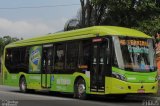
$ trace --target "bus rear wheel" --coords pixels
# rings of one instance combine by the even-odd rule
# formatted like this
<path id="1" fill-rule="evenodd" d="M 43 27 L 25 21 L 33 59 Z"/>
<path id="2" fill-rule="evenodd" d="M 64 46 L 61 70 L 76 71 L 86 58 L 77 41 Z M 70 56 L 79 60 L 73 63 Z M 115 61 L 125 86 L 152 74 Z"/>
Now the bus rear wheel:
<path id="1" fill-rule="evenodd" d="M 76 98 L 83 99 L 83 100 L 87 99 L 86 89 L 86 85 L 84 79 L 80 78 L 79 80 L 78 78 L 78 82 L 77 80 L 74 86 L 74 97 Z"/>
<path id="2" fill-rule="evenodd" d="M 27 85 L 25 77 L 22 77 L 20 80 L 19 87 L 21 92 L 26 93 L 27 91 Z"/>

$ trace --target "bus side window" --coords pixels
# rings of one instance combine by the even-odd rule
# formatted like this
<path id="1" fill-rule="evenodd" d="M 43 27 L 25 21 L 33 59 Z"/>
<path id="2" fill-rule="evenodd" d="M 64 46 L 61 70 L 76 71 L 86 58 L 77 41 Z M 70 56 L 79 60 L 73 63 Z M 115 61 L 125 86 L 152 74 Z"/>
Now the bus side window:
<path id="1" fill-rule="evenodd" d="M 43 73 L 49 73 L 47 74 L 51 73 L 53 64 L 53 46 L 52 45 L 49 47 L 44 47 L 43 50 L 43 63 L 42 61 L 43 67 Z"/>
<path id="2" fill-rule="evenodd" d="M 85 41 L 81 41 L 79 51 L 80 51 L 79 54 L 79 68 L 84 69 L 85 68 L 89 71 L 90 71 L 91 57 L 91 41 L 87 40 L 83 40 Z"/>
<path id="3" fill-rule="evenodd" d="M 66 63 L 66 69 L 69 71 L 75 71 L 77 67 L 78 59 L 78 46 L 79 46 L 77 41 L 73 41 L 75 42 L 68 42 L 67 45 L 67 50 Z"/>
<path id="4" fill-rule="evenodd" d="M 28 67 L 29 61 L 27 47 L 19 47 L 21 48 L 16 48 L 6 49 L 6 56 L 5 65 L 9 72 L 12 73 L 24 72 L 28 73 L 28 71 L 29 65 Z"/>
<path id="5" fill-rule="evenodd" d="M 55 51 L 55 57 L 54 64 L 55 68 L 54 66 L 55 71 L 64 71 L 65 63 L 65 48 L 66 50 L 65 44 L 56 44 Z"/>

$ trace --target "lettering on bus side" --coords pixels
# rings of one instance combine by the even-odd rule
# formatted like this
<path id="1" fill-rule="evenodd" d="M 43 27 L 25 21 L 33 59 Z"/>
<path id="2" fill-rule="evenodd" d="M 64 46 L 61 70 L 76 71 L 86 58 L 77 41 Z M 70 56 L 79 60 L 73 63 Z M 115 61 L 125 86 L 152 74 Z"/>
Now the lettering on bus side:
<path id="1" fill-rule="evenodd" d="M 71 84 L 71 80 L 69 79 L 65 79 L 61 78 L 56 80 L 58 81 L 56 83 L 60 85 L 70 85 Z"/>
<path id="2" fill-rule="evenodd" d="M 10 77 L 14 80 L 18 78 L 17 77 L 16 75 L 12 75 L 12 77 Z"/>

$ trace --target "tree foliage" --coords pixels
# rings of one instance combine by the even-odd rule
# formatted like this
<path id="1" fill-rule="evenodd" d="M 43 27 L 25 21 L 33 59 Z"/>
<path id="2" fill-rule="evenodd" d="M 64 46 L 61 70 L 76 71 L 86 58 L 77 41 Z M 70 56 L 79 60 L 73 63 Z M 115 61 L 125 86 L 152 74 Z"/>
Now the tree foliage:
<path id="1" fill-rule="evenodd" d="M 0 37 L 0 58 L 2 56 L 4 47 L 8 44 L 19 40 L 22 40 L 23 38 L 20 39 L 15 37 L 5 36 L 4 37 Z"/>
<path id="2" fill-rule="evenodd" d="M 94 25 L 98 25 L 101 24 L 101 23 L 103 19 L 101 18 L 103 18 L 105 13 L 106 13 L 106 11 L 108 0 L 80 0 L 81 4 L 81 11 L 80 15 L 81 13 L 80 17 L 81 15 L 80 22 L 80 26 L 82 27 L 86 27 Z"/>
<path id="3" fill-rule="evenodd" d="M 160 31 L 160 7 L 158 7 L 156 2 L 154 1 L 156 0 L 115 0 L 117 1 L 110 0 L 109 4 L 110 3 L 108 8 L 110 9 L 106 14 L 105 20 L 103 23 L 103 24 L 108 25 L 115 25 L 125 27 L 134 28 L 146 33 L 150 35 L 154 35 L 159 29 Z"/>
<path id="4" fill-rule="evenodd" d="M 88 26 L 99 25 L 111 25 L 125 27 L 134 28 L 146 33 L 150 35 L 154 35 L 156 32 L 160 30 L 160 0 L 80 0 L 81 6 L 80 12 L 78 12 L 78 15 L 80 17 L 76 20 L 79 20 L 79 28 L 90 27 Z"/>
<path id="5" fill-rule="evenodd" d="M 65 31 L 72 30 L 80 28 L 79 27 L 79 20 L 75 18 L 69 20 L 65 23 L 64 30 Z"/>

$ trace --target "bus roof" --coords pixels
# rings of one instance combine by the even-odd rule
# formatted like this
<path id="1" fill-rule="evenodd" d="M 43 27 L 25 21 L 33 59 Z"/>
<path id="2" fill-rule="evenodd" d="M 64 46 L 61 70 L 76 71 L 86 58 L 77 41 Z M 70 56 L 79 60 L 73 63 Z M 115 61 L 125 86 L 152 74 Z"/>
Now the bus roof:
<path id="1" fill-rule="evenodd" d="M 80 29 L 69 31 L 57 33 L 51 34 L 47 34 L 49 35 L 34 38 L 18 41 L 10 44 L 5 47 L 7 48 L 12 47 L 32 45 L 36 45 L 44 43 L 56 42 L 60 41 L 71 40 L 75 39 L 86 38 L 100 36 L 108 35 L 119 36 L 123 36 L 138 37 L 147 38 L 151 38 L 151 37 L 142 32 L 132 29 L 128 28 L 113 26 L 95 26 L 91 27 Z"/>

